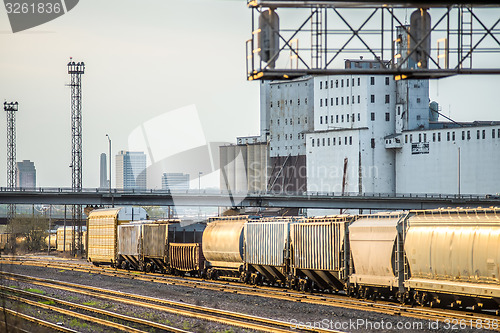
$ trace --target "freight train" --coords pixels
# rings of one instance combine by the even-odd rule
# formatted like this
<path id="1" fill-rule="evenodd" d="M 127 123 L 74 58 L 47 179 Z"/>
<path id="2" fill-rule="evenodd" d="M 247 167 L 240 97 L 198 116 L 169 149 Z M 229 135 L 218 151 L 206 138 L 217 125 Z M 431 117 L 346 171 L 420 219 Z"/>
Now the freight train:
<path id="1" fill-rule="evenodd" d="M 111 218 L 108 226 L 100 224 L 104 229 L 100 231 L 93 226 L 98 217 L 110 211 L 98 210 L 89 215 L 89 260 L 97 264 L 103 262 L 90 254 L 104 251 L 102 239 L 92 233 L 106 231 L 109 238 L 106 261 L 117 266 L 148 271 L 179 272 L 212 279 L 236 279 L 243 283 L 277 285 L 302 291 L 345 292 L 348 296 L 373 299 L 381 298 L 397 300 L 401 302 L 431 306 L 470 307 L 474 310 L 486 308 L 500 310 L 500 208 L 478 209 L 451 209 L 421 210 L 360 215 L 339 215 L 313 218 L 297 217 L 264 218 L 248 216 L 218 217 L 209 219 L 207 224 L 197 224 L 188 228 L 180 227 L 180 222 L 175 220 L 147 221 L 119 224 Z M 150 236 L 149 227 L 156 227 L 155 237 Z"/>

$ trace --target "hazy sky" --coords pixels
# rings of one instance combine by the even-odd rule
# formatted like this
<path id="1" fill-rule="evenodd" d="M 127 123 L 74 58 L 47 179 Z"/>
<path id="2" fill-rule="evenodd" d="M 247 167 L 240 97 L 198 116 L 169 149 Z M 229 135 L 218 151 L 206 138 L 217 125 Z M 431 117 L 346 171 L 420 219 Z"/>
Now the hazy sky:
<path id="1" fill-rule="evenodd" d="M 30 159 L 36 163 L 38 186 L 71 186 L 70 88 L 66 65 L 71 55 L 77 61 L 85 61 L 87 71 L 83 77 L 83 187 L 97 187 L 99 183 L 99 154 L 108 151 L 107 132 L 113 140 L 113 155 L 120 150 L 128 148 L 128 139 L 135 129 L 167 112 L 187 107 L 199 111 L 193 129 L 202 127 L 206 142 L 235 142 L 235 136 L 257 135 L 259 130 L 259 82 L 246 82 L 245 71 L 245 42 L 251 35 L 251 13 L 244 0 L 186 0 L 180 1 L 158 0 L 143 1 L 123 0 L 84 0 L 64 16 L 28 31 L 12 34 L 5 10 L 0 7 L 0 99 L 20 102 L 17 118 L 17 160 Z M 444 113 L 458 120 L 499 120 L 500 95 L 498 91 L 500 76 L 464 76 L 431 82 L 431 97 L 442 105 Z M 0 187 L 6 183 L 5 115 L 0 118 Z M 218 184 L 216 180 L 207 180 L 205 186 Z M 175 146 L 179 143 L 168 141 L 165 146 Z"/>

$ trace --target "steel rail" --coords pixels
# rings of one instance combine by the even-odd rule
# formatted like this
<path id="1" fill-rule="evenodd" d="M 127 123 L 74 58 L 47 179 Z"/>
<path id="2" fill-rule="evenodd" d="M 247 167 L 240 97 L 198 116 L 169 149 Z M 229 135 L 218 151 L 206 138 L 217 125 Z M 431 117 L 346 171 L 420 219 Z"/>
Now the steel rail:
<path id="1" fill-rule="evenodd" d="M 87 315 L 77 312 L 65 309 L 52 305 L 37 302 L 23 297 L 0 293 L 0 295 L 4 298 L 42 308 L 63 314 L 69 316 L 81 319 L 87 321 L 92 322 L 109 327 L 115 328 L 125 332 L 142 333 L 147 333 L 147 332 L 130 327 L 110 321 L 95 317 Z M 27 293 L 16 289 L 2 286 L 0 289 L 7 290 L 11 289 L 16 292 L 20 292 Z M 42 295 L 34 293 L 30 293 L 30 296 L 37 297 L 41 298 Z M 79 305 L 75 304 L 75 308 L 79 308 Z"/>
<path id="2" fill-rule="evenodd" d="M 40 319 L 30 316 L 14 310 L 3 307 L 2 311 L 4 311 L 10 315 L 32 322 L 38 325 L 44 326 L 48 328 L 62 332 L 71 333 L 78 333 L 78 331 L 59 325 Z"/>
<path id="3" fill-rule="evenodd" d="M 125 315 L 118 313 L 89 306 L 75 303 L 48 296 L 30 292 L 21 290 L 14 288 L 4 286 L 0 286 L 0 290 L 6 290 L 10 292 L 20 293 L 25 295 L 39 298 L 43 299 L 47 301 L 51 301 L 66 306 L 79 309 L 118 319 L 131 322 L 142 325 L 156 328 L 164 330 L 168 332 L 179 333 L 189 333 L 189 331 L 158 323 L 151 321 Z"/>
<path id="4" fill-rule="evenodd" d="M 225 282 L 226 284 L 195 279 L 182 279 L 170 277 L 158 274 L 144 274 L 144 277 L 136 274 L 127 273 L 116 270 L 109 272 L 110 269 L 101 267 L 102 270 L 93 270 L 77 268 L 72 270 L 106 275 L 127 277 L 136 280 L 142 280 L 152 282 L 218 291 L 227 292 L 244 295 L 255 296 L 319 305 L 333 306 L 366 311 L 382 313 L 392 315 L 399 315 L 419 319 L 446 321 L 450 319 L 464 320 L 479 319 L 498 320 L 498 317 L 479 313 L 475 313 L 473 318 L 469 312 L 450 310 L 443 309 L 439 310 L 422 307 L 413 307 L 406 305 L 402 305 L 386 301 L 376 301 L 360 300 L 346 297 L 321 294 L 311 294 L 280 289 L 273 287 L 260 287 L 243 285 L 238 283 Z M 35 264 L 36 266 L 49 267 L 49 264 L 39 265 Z M 52 267 L 63 268 L 61 265 L 52 265 Z M 496 331 L 500 331 L 499 327 Z"/>
<path id="5" fill-rule="evenodd" d="M 302 328 L 298 330 L 292 330 L 290 323 L 281 321 L 244 314 L 172 301 L 146 296 L 127 293 L 106 289 L 65 282 L 39 278 L 23 275 L 2 272 L 8 279 L 24 281 L 42 286 L 64 290 L 71 292 L 78 293 L 113 301 L 167 312 L 183 316 L 210 321 L 233 326 L 267 332 L 271 331 L 276 332 L 298 332 L 302 331 L 311 332 L 340 332 L 331 330 Z"/>

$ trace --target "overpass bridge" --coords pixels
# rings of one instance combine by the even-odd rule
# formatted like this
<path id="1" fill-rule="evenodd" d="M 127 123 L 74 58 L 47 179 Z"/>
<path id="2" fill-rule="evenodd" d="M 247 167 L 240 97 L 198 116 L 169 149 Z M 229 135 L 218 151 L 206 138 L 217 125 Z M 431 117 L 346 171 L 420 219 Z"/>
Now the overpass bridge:
<path id="1" fill-rule="evenodd" d="M 220 207 L 269 207 L 292 208 L 337 209 L 367 209 L 396 210 L 419 209 L 431 209 L 443 207 L 483 207 L 500 206 L 500 195 L 474 195 L 440 194 L 436 195 L 418 194 L 398 194 L 366 193 L 361 194 L 319 193 L 231 193 L 222 191 L 196 190 L 173 192 L 162 190 L 151 190 L 85 189 L 79 192 L 75 192 L 68 188 L 9 189 L 0 187 L 0 204 L 34 204 L 119 206 L 128 205 L 151 206 L 197 206 Z"/>

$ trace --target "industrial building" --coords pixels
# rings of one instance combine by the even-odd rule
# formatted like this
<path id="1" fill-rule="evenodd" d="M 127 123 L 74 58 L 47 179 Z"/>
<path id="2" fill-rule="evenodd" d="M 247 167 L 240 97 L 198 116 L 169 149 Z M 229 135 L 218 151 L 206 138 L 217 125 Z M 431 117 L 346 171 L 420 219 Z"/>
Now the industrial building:
<path id="1" fill-rule="evenodd" d="M 139 152 L 125 151 L 121 150 L 116 156 L 116 188 L 123 189 L 146 189 L 146 156 L 144 152 Z"/>
<path id="2" fill-rule="evenodd" d="M 33 161 L 28 160 L 24 160 L 21 162 L 16 162 L 16 183 L 18 188 L 30 189 L 34 189 L 36 186 L 36 169 Z"/>
<path id="3" fill-rule="evenodd" d="M 163 173 L 161 181 L 163 190 L 178 191 L 185 191 L 189 190 L 190 175 L 182 173 Z"/>
<path id="4" fill-rule="evenodd" d="M 490 194 L 500 192 L 500 175 L 497 171 L 500 160 L 500 122 L 474 122 L 460 123 L 448 119 L 441 121 L 438 103 L 429 101 L 429 80 L 395 80 L 393 76 L 379 75 L 334 75 L 330 76 L 308 76 L 292 80 L 261 83 L 261 136 L 248 138 L 253 141 L 251 145 L 266 148 L 269 155 L 268 164 L 252 164 L 247 152 L 250 145 L 245 138 L 238 138 L 238 144 L 221 148 L 221 165 L 234 164 L 229 182 L 222 181 L 229 176 L 221 173 L 221 188 L 242 189 L 241 184 L 250 183 L 256 167 L 260 168 L 259 173 L 267 175 L 267 181 L 261 181 L 269 191 L 288 192 L 314 192 L 344 194 L 368 193 L 399 194 L 411 193 L 426 194 Z M 358 67 L 373 68 L 380 65 L 379 61 L 350 59 L 345 62 L 346 68 Z M 242 163 L 235 159 L 240 152 L 244 158 Z M 257 190 L 248 186 L 248 191 Z M 264 185 L 257 189 L 264 190 Z"/>

